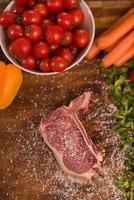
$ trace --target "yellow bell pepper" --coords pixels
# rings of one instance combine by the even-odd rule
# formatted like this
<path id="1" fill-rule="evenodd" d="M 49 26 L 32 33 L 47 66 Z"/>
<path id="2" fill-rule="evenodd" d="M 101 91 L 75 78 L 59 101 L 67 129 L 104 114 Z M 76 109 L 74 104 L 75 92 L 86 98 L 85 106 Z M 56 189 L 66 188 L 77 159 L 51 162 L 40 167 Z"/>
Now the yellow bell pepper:
<path id="1" fill-rule="evenodd" d="M 15 97 L 17 93 L 20 88 L 23 78 L 23 76 L 21 70 L 14 65 L 12 64 L 8 64 L 7 66 L 2 62 L 0 60 L 0 110 L 2 110 L 8 107 L 11 103 Z"/>

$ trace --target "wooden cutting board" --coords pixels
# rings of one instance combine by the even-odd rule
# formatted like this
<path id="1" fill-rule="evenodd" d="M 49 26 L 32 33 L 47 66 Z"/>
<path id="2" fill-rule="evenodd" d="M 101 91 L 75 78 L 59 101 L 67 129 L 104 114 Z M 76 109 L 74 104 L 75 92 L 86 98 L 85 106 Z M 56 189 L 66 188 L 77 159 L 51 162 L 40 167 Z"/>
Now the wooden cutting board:
<path id="1" fill-rule="evenodd" d="M 111 117 L 116 108 L 108 99 L 107 89 L 103 79 L 99 74 L 99 70 L 100 66 L 99 61 L 88 62 L 85 58 L 80 64 L 70 71 L 60 75 L 50 76 L 37 76 L 24 73 L 24 79 L 23 84 L 17 96 L 11 106 L 7 109 L 3 111 L 0 111 L 0 200 L 124 200 L 123 195 L 113 186 L 113 181 L 119 174 L 122 168 L 123 156 L 119 150 L 120 138 L 115 134 L 110 131 L 113 121 Z M 44 143 L 38 131 L 39 122 L 42 117 L 47 115 L 51 111 L 64 104 L 68 105 L 71 100 L 78 95 L 87 90 L 91 90 L 93 93 L 87 116 L 82 118 L 82 122 L 88 134 L 96 145 L 99 150 L 104 154 L 104 159 L 102 164 L 102 168 L 95 176 L 91 184 L 83 185 L 76 184 L 70 181 L 70 179 L 61 172 L 51 152 Z M 95 17 L 96 25 L 96 35 L 98 34 L 108 27 L 130 8 L 134 6 L 134 0 L 115 0 L 107 1 L 103 1 L 87 1 Z M 1 59 L 5 59 L 1 51 L 1 53 Z M 1 3 L 1 8 L 5 6 L 5 4 Z"/>

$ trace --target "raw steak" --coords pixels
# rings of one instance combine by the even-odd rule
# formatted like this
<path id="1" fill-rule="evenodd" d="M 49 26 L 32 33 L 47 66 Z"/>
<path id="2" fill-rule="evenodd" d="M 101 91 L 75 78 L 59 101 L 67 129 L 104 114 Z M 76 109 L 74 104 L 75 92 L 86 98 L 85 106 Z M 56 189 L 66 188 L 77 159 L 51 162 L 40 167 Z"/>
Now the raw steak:
<path id="1" fill-rule="evenodd" d="M 71 102 L 67 108 L 67 106 L 63 106 L 53 111 L 51 115 L 42 119 L 40 126 L 40 131 L 43 137 L 45 142 L 53 152 L 61 168 L 66 174 L 71 176 L 75 182 L 81 182 L 90 181 L 95 172 L 96 169 L 99 168 L 100 162 L 102 159 L 101 154 L 97 150 L 95 146 L 91 140 L 87 135 L 85 130 L 78 117 L 79 116 L 84 114 L 88 111 L 88 107 L 89 101 L 91 97 L 91 92 L 86 92 L 72 101 Z"/>

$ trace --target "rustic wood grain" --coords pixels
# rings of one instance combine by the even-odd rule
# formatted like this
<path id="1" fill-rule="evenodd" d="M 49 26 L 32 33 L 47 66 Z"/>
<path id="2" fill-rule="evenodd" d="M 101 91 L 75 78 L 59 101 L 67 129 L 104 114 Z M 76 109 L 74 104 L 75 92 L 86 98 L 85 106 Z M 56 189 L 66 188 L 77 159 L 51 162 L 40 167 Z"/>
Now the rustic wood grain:
<path id="1" fill-rule="evenodd" d="M 134 1 L 132 0 L 121 0 L 101 1 L 97 0 L 99 1 L 86 1 L 87 3 L 90 7 L 92 11 L 95 18 L 96 28 L 96 33 L 97 35 L 102 32 L 102 31 L 108 27 L 113 23 L 120 18 L 120 16 L 124 14 L 129 8 L 134 7 Z"/>
<path id="2" fill-rule="evenodd" d="M 89 192 L 94 193 L 94 200 L 105 200 L 112 199 L 112 195 L 109 190 L 109 199 L 105 192 L 97 195 L 97 187 L 96 191 L 89 191 L 90 185 L 87 186 L 89 187 L 77 186 L 75 191 L 74 189 L 74 197 L 70 196 L 71 192 L 71 188 L 76 188 L 71 182 L 68 189 L 69 185 L 64 185 L 61 179 L 56 177 L 55 173 L 61 173 L 60 177 L 64 177 L 59 168 L 54 158 L 49 150 L 45 145 L 37 130 L 41 117 L 59 106 L 64 104 L 68 105 L 70 101 L 79 94 L 89 89 L 93 91 L 93 97 L 98 98 L 104 106 L 107 100 L 104 88 L 103 90 L 104 83 L 103 79 L 98 74 L 98 64 L 96 61 L 90 62 L 84 60 L 81 64 L 70 71 L 60 75 L 52 76 L 46 76 L 42 77 L 28 74 L 29 73 L 24 73 L 24 79 L 23 84 L 17 96 L 11 106 L 7 109 L 3 111 L 0 111 L 0 200 L 70 200 L 80 200 L 89 200 L 88 197 L 84 198 L 84 194 Z M 95 17 L 96 25 L 96 34 L 98 34 L 108 27 L 130 8 L 134 6 L 134 0 L 117 0 L 103 1 L 87 1 L 87 3 L 90 7 Z M 82 121 L 87 131 L 100 150 L 105 146 L 104 142 L 109 133 L 103 139 L 95 129 L 93 123 L 96 127 L 95 121 L 88 122 L 90 121 L 84 117 Z M 98 186 L 99 188 L 104 187 L 105 182 Z M 63 194 L 59 195 L 58 190 L 63 191 Z M 109 149 L 113 150 L 111 146 L 106 153 L 110 153 Z M 0 4 L 3 9 L 6 4 Z M 3 59 L 3 55 L 1 51 L 1 59 Z M 125 199 L 122 196 L 119 200 Z M 51 190 L 58 191 L 55 193 Z M 69 196 L 65 196 L 66 193 Z M 47 175 L 45 172 L 46 169 Z"/>

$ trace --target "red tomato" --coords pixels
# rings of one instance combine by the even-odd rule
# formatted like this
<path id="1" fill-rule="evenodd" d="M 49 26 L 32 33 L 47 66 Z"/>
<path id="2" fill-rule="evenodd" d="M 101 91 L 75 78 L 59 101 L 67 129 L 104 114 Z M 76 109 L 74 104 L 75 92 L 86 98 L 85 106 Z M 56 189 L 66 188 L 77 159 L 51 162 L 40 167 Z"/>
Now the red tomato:
<path id="1" fill-rule="evenodd" d="M 41 40 L 43 33 L 43 32 L 40 26 L 35 24 L 28 26 L 25 27 L 25 37 L 32 41 L 33 42 L 37 42 Z"/>
<path id="2" fill-rule="evenodd" d="M 64 36 L 64 32 L 62 28 L 60 26 L 56 25 L 49 25 L 46 29 L 45 34 L 45 38 L 48 44 L 57 45 L 62 41 Z"/>
<path id="3" fill-rule="evenodd" d="M 14 14 L 9 11 L 7 11 L 3 13 L 0 15 L 0 25 L 6 27 L 10 26 L 10 25 L 15 23 L 16 19 L 15 21 L 15 17 Z"/>
<path id="4" fill-rule="evenodd" d="M 33 9 L 39 13 L 42 17 L 42 18 L 46 18 L 48 15 L 48 11 L 46 5 L 43 3 L 38 3 L 40 4 L 36 4 Z"/>
<path id="5" fill-rule="evenodd" d="M 28 0 L 15 0 L 15 3 L 19 5 L 25 5 L 30 1 Z"/>
<path id="6" fill-rule="evenodd" d="M 21 14 L 24 10 L 25 8 L 24 7 L 17 4 L 14 4 L 12 8 L 11 7 L 11 12 L 15 14 Z"/>
<path id="7" fill-rule="evenodd" d="M 60 56 L 64 58 L 69 62 L 67 63 L 71 63 L 74 59 L 74 57 L 70 49 L 68 48 L 61 48 L 56 51 L 56 55 Z"/>
<path id="8" fill-rule="evenodd" d="M 43 59 L 47 57 L 48 55 L 48 47 L 46 43 L 44 42 L 39 42 L 35 44 L 34 43 L 33 50 L 33 56 L 38 59 Z"/>
<path id="9" fill-rule="evenodd" d="M 39 67 L 39 69 L 43 72 L 50 72 L 51 70 L 49 66 L 49 58 L 45 58 L 47 59 L 43 59 L 40 64 Z"/>
<path id="10" fill-rule="evenodd" d="M 82 10 L 78 8 L 75 9 L 70 12 L 73 17 L 74 23 L 76 26 L 81 25 L 84 21 L 84 14 Z"/>
<path id="11" fill-rule="evenodd" d="M 72 15 L 68 13 L 64 12 L 63 12 L 59 14 L 57 18 L 57 22 L 59 26 L 60 26 L 65 30 L 71 29 L 73 25 L 74 21 Z"/>
<path id="12" fill-rule="evenodd" d="M 36 25 L 40 24 L 41 20 L 41 15 L 37 12 L 33 10 L 26 10 L 22 15 L 22 21 L 23 25 L 27 26 L 25 25 L 38 24 Z"/>
<path id="13" fill-rule="evenodd" d="M 13 24 L 9 26 L 7 30 L 7 34 L 10 39 L 12 40 L 16 40 L 18 38 L 23 36 L 24 34 L 24 28 L 21 26 L 17 24 Z"/>
<path id="14" fill-rule="evenodd" d="M 134 70 L 131 70 L 129 74 L 129 78 L 132 83 L 134 83 Z"/>
<path id="15" fill-rule="evenodd" d="M 43 30 L 45 31 L 48 25 L 52 25 L 54 23 L 49 19 L 44 19 L 41 24 Z"/>
<path id="16" fill-rule="evenodd" d="M 51 54 L 55 52 L 59 47 L 59 45 L 50 45 L 49 48 L 49 54 Z"/>
<path id="17" fill-rule="evenodd" d="M 79 52 L 79 48 L 77 47 L 73 44 L 69 46 L 70 49 L 72 54 L 76 57 L 77 56 Z"/>
<path id="18" fill-rule="evenodd" d="M 61 43 L 61 45 L 66 46 L 70 45 L 72 42 L 72 33 L 70 32 L 65 32 L 64 37 Z"/>
<path id="19" fill-rule="evenodd" d="M 54 13 L 58 13 L 62 11 L 63 9 L 63 1 L 61 0 L 46 0 L 46 5 L 49 11 L 53 12 Z"/>
<path id="20" fill-rule="evenodd" d="M 34 69 L 36 66 L 36 61 L 33 56 L 30 55 L 30 56 L 25 59 L 22 60 L 22 64 L 24 68 L 29 69 Z"/>
<path id="21" fill-rule="evenodd" d="M 70 10 L 75 8 L 79 6 L 80 0 L 63 0 L 64 7 Z"/>
<path id="22" fill-rule="evenodd" d="M 17 57 L 22 58 L 27 58 L 30 54 L 32 49 L 32 45 L 30 41 L 27 39 L 23 37 L 16 39 L 12 44 L 12 48 L 13 52 Z"/>
<path id="23" fill-rule="evenodd" d="M 64 58 L 59 56 L 55 56 L 51 59 L 50 60 L 49 65 L 51 69 L 55 72 L 62 72 L 66 69 L 68 65 L 67 64 L 67 60 Z"/>
<path id="24" fill-rule="evenodd" d="M 30 8 L 34 6 L 36 2 L 34 1 L 36 0 L 29 0 L 29 2 L 25 5 L 29 8 Z"/>
<path id="25" fill-rule="evenodd" d="M 83 48 L 84 47 L 88 44 L 89 40 L 89 34 L 87 30 L 81 29 L 76 29 L 73 34 L 73 41 L 74 45 L 75 45 L 79 48 Z"/>

